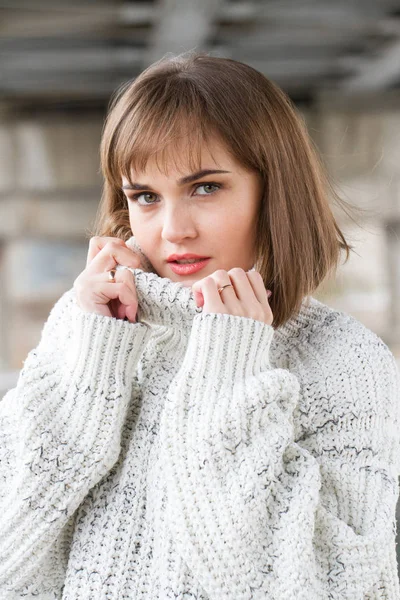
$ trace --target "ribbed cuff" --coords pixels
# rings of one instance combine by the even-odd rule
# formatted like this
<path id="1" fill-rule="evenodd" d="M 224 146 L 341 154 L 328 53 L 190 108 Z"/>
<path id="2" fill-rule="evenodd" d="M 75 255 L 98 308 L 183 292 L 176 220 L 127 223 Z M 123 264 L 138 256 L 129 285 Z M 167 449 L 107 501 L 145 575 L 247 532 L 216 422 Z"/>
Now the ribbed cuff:
<path id="1" fill-rule="evenodd" d="M 255 319 L 228 314 L 216 313 L 203 313 L 195 316 L 184 361 L 184 368 L 194 374 L 204 375 L 213 374 L 223 381 L 237 380 L 256 375 L 271 368 L 269 361 L 269 352 L 274 332 L 273 327 Z"/>
<path id="2" fill-rule="evenodd" d="M 66 366 L 68 371 L 74 378 L 85 379 L 97 385 L 102 389 L 109 386 L 112 380 L 117 380 L 124 385 L 126 376 L 132 373 L 136 363 L 144 348 L 145 343 L 150 331 L 148 325 L 139 323 L 132 323 L 118 319 L 84 311 L 75 304 L 72 309 L 71 338 L 67 347 Z"/>

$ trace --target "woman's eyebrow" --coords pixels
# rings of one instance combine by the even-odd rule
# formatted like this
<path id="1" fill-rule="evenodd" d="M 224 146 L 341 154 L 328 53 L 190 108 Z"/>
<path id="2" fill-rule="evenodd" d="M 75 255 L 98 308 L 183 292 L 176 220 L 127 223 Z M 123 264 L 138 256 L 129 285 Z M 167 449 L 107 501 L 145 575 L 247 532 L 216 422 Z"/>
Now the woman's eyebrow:
<path id="1" fill-rule="evenodd" d="M 177 180 L 178 185 L 185 185 L 203 177 L 209 175 L 219 173 L 230 173 L 229 171 L 219 170 L 204 169 L 202 170 Z M 134 183 L 131 185 L 123 185 L 121 189 L 126 190 L 137 190 L 141 191 L 151 189 L 150 186 L 138 183 Z"/>

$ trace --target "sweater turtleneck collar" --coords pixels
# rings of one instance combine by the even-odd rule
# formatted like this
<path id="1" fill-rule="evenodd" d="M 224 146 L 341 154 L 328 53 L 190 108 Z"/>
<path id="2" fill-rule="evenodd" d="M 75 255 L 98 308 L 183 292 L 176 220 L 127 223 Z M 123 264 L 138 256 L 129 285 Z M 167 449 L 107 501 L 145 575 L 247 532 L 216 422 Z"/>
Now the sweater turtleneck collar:
<path id="1" fill-rule="evenodd" d="M 167 278 L 161 277 L 157 274 L 144 271 L 140 269 L 130 269 L 134 274 L 139 306 L 138 313 L 138 321 L 156 325 L 174 326 L 178 327 L 185 324 L 190 325 L 196 315 L 202 312 L 202 308 L 197 306 L 191 288 L 183 285 L 179 282 L 175 282 Z"/>
<path id="2" fill-rule="evenodd" d="M 202 313 L 202 307 L 197 307 L 191 288 L 183 285 L 179 282 L 174 282 L 168 278 L 164 278 L 153 272 L 148 272 L 138 269 L 129 269 L 134 275 L 139 304 L 138 315 L 138 322 L 145 322 L 151 325 L 158 325 L 179 328 L 185 326 L 190 328 L 195 316 Z M 275 330 L 275 337 L 294 338 L 298 337 L 301 329 L 311 327 L 316 324 L 320 323 L 326 313 L 326 306 L 311 296 L 306 296 L 303 300 L 299 313 L 295 315 L 282 326 Z M 128 268 L 118 266 L 117 268 Z"/>

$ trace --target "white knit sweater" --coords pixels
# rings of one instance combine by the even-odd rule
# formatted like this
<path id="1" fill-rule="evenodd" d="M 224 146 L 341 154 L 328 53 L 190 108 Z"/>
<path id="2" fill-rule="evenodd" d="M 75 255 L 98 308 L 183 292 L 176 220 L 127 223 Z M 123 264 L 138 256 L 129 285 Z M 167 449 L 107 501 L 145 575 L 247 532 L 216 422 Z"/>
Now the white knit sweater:
<path id="1" fill-rule="evenodd" d="M 38 346 L 28 354 L 15 389 L 10 390 L 0 403 L 0 600 L 140 600 L 355 600 L 400 599 L 395 550 L 395 508 L 399 493 L 400 453 L 399 373 L 392 354 L 382 340 L 352 317 L 332 309 L 313 298 L 305 299 L 300 313 L 278 330 L 254 319 L 223 314 L 208 314 L 197 308 L 190 289 L 156 274 L 134 269 L 141 313 L 137 324 L 84 312 L 76 305 L 73 288 L 64 294 L 52 309 Z"/>

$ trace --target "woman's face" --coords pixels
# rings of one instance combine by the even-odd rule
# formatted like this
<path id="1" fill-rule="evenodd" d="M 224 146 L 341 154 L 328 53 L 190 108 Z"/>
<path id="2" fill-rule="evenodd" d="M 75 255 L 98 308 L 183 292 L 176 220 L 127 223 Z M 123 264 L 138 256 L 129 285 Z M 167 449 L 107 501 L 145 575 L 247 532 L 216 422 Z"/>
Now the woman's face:
<path id="1" fill-rule="evenodd" d="M 159 275 L 184 284 L 201 279 L 219 269 L 228 271 L 234 267 L 240 267 L 247 271 L 254 266 L 254 250 L 255 230 L 262 190 L 260 177 L 257 173 L 246 170 L 231 157 L 222 145 L 215 138 L 209 144 L 211 154 L 204 144 L 201 154 L 201 170 L 220 170 L 225 172 L 205 174 L 194 174 L 186 170 L 184 174 L 175 170 L 172 163 L 167 165 L 167 175 L 163 174 L 154 163 L 149 161 L 144 172 L 132 172 L 131 177 L 135 189 L 130 188 L 128 181 L 123 177 L 122 184 L 128 201 L 130 225 L 133 235 Z M 199 271 L 184 274 L 173 271 L 175 264 L 167 261 L 172 254 L 182 255 L 189 253 L 210 258 Z M 181 271 L 190 267 L 182 267 Z"/>

